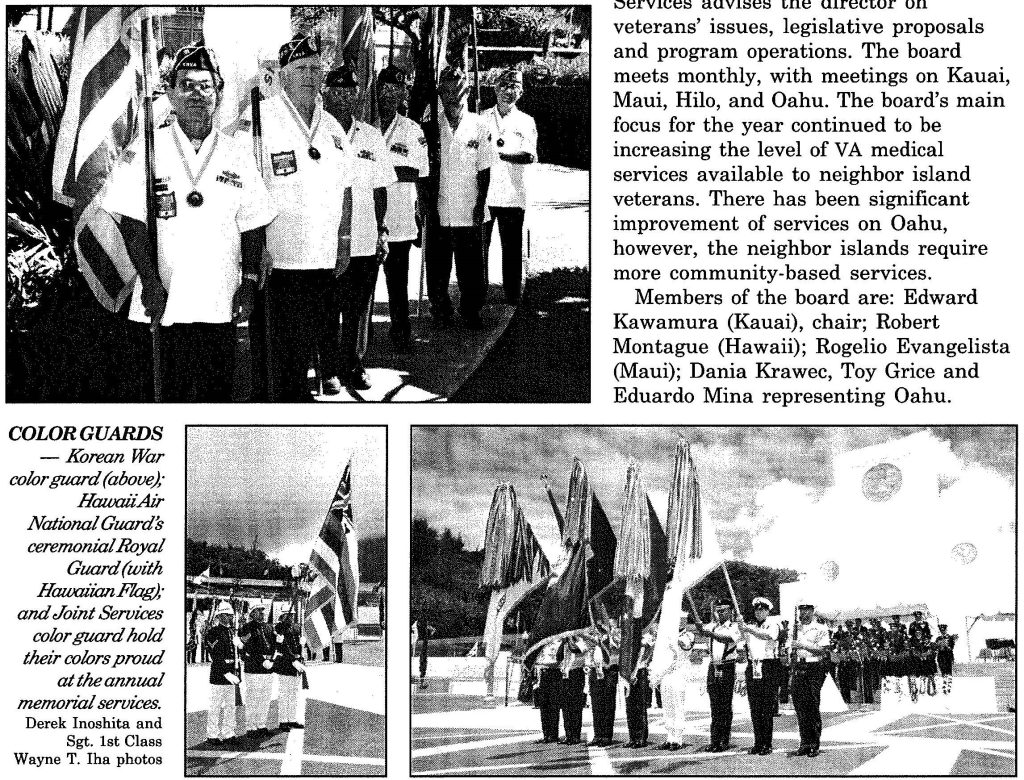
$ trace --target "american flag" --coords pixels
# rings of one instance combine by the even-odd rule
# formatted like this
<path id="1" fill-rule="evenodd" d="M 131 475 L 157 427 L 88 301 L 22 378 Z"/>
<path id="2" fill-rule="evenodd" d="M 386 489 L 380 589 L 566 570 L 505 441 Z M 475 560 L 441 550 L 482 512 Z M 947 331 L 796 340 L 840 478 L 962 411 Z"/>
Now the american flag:
<path id="1" fill-rule="evenodd" d="M 336 492 L 310 556 L 310 568 L 316 575 L 314 590 L 306 601 L 305 609 L 304 630 L 307 645 L 315 651 L 329 645 L 333 634 L 355 621 L 358 589 L 358 541 L 353 516 L 351 498 L 351 460 L 346 466 Z"/>
<path id="2" fill-rule="evenodd" d="M 57 138 L 52 179 L 55 200 L 73 209 L 74 245 L 80 270 L 100 303 L 111 312 L 119 309 L 130 295 L 136 272 L 114 219 L 100 208 L 109 177 L 117 161 L 135 135 L 141 108 L 143 51 L 140 43 L 142 18 L 148 12 L 137 6 L 89 6 L 76 8 L 66 28 L 71 34 L 71 69 L 66 103 Z"/>

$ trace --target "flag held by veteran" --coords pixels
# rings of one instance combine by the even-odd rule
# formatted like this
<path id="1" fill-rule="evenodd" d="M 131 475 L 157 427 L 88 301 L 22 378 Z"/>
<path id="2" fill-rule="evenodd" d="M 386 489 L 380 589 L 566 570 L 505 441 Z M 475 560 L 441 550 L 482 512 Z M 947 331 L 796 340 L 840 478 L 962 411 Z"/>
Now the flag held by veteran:
<path id="1" fill-rule="evenodd" d="M 356 620 L 358 585 L 358 541 L 352 506 L 351 460 L 345 469 L 310 556 L 310 568 L 317 573 L 314 589 L 306 601 L 303 627 L 307 645 L 315 652 L 330 644 L 332 635 Z"/>
<path id="2" fill-rule="evenodd" d="M 514 486 L 509 483 L 501 483 L 495 489 L 485 531 L 483 560 L 479 582 L 481 589 L 490 591 L 490 599 L 484 631 L 485 655 L 493 665 L 499 653 L 504 622 L 506 618 L 530 593 L 546 584 L 550 569 L 548 560 L 538 543 L 517 499 Z"/>
<path id="3" fill-rule="evenodd" d="M 718 543 L 713 524 L 702 519 L 700 485 L 688 444 L 680 439 L 676 447 L 673 480 L 669 493 L 668 538 L 669 560 L 675 565 L 662 602 L 662 611 L 650 671 L 652 685 L 657 685 L 670 669 L 675 659 L 684 593 L 725 561 Z"/>

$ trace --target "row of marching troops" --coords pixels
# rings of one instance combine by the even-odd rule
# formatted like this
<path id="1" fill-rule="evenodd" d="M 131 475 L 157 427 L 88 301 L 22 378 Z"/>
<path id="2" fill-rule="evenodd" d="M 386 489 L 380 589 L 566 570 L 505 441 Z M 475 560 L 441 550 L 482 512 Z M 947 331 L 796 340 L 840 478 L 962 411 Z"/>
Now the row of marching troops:
<path id="1" fill-rule="evenodd" d="M 216 624 L 205 632 L 204 642 L 210 661 L 209 689 L 210 695 L 207 722 L 208 743 L 213 746 L 234 746 L 245 740 L 256 745 L 277 731 L 305 727 L 304 701 L 301 689 L 307 686 L 302 658 L 302 641 L 298 627 L 292 622 L 292 613 L 285 608 L 274 627 L 266 622 L 264 608 L 256 605 L 251 608 L 244 624 L 236 630 L 234 610 L 228 602 L 222 602 L 215 612 Z M 275 676 L 278 688 L 278 727 L 270 728 L 269 713 Z M 244 732 L 236 736 L 236 726 L 239 706 L 243 708 Z"/>
<path id="2" fill-rule="evenodd" d="M 142 139 L 124 152 L 112 174 L 102 207 L 116 220 L 138 275 L 129 310 L 141 350 L 148 349 L 145 324 L 159 323 L 157 359 L 163 401 L 232 401 L 235 370 L 235 323 L 250 321 L 255 400 L 311 401 L 307 373 L 317 367 L 327 395 L 370 386 L 359 345 L 381 263 L 388 282 L 392 347 L 401 352 L 411 348 L 407 290 L 410 247 L 425 240 L 427 288 L 434 325 L 449 328 L 455 321 L 448 287 L 454 262 L 460 294 L 459 313 L 466 329 L 481 329 L 486 292 L 486 248 L 496 223 L 501 243 L 506 301 L 518 303 L 522 278 L 522 230 L 526 201 L 524 168 L 536 160 L 537 133 L 533 119 L 514 108 L 522 92 L 522 73 L 506 70 L 496 87 L 498 105 L 480 115 L 467 110 L 468 84 L 464 71 L 449 66 L 439 75 L 437 115 L 422 126 L 400 112 L 406 101 L 407 73 L 389 64 L 375 79 L 380 119 L 376 126 L 354 118 L 363 87 L 348 66 L 323 73 L 315 39 L 300 34 L 279 48 L 279 94 L 256 101 L 252 112 L 233 123 L 231 135 L 215 126 L 224 86 L 215 53 L 201 44 L 184 47 L 175 56 L 167 78 L 171 117 L 154 131 L 152 160 L 157 237 L 155 255 L 147 228 L 146 165 Z"/>
<path id="3" fill-rule="evenodd" d="M 935 636 L 922 611 L 914 611 L 914 620 L 909 625 L 902 623 L 898 615 L 893 615 L 887 627 L 877 618 L 872 618 L 866 626 L 860 618 L 848 620 L 833 633 L 832 644 L 833 674 L 844 700 L 849 704 L 852 691 L 860 689 L 864 703 L 873 703 L 875 691 L 881 689 L 892 692 L 898 696 L 907 695 L 915 702 L 920 694 L 936 695 L 937 691 L 936 677 L 941 677 L 942 693 L 951 693 L 954 650 L 958 635 L 949 633 L 947 624 L 938 623 Z"/>
<path id="4" fill-rule="evenodd" d="M 792 756 L 818 757 L 822 724 L 820 708 L 821 689 L 830 672 L 847 681 L 869 669 L 863 680 L 866 703 L 879 683 L 905 677 L 912 681 L 910 689 L 934 692 L 934 674 L 941 673 L 945 692 L 950 690 L 956 635 L 949 635 L 943 623 L 935 637 L 919 612 L 908 628 L 896 616 L 887 630 L 875 619 L 869 628 L 853 620 L 832 633 L 810 603 L 799 604 L 796 625 L 771 615 L 774 605 L 765 597 L 752 600 L 752 619 L 735 618 L 731 601 L 718 601 L 712 622 L 691 621 L 683 611 L 675 663 L 657 681 L 647 675 L 658 628 L 649 626 L 640 640 L 639 654 L 628 680 L 619 676 L 622 634 L 599 623 L 587 634 L 549 643 L 541 649 L 534 663 L 534 700 L 540 711 L 542 736 L 538 743 L 582 744 L 582 711 L 589 693 L 594 725 L 593 747 L 612 746 L 618 689 L 624 691 L 629 739 L 624 748 L 649 748 L 648 709 L 655 695 L 661 704 L 667 738 L 654 749 L 677 751 L 685 746 L 686 714 L 695 708 L 686 701 L 686 687 L 703 665 L 705 654 L 694 645 L 700 635 L 708 639 L 706 686 L 711 708 L 710 741 L 700 749 L 718 753 L 730 750 L 734 691 L 746 691 L 755 742 L 745 751 L 753 756 L 773 753 L 773 718 L 779 715 L 779 703 L 792 699 L 801 741 Z M 743 675 L 737 680 L 737 665 L 745 662 Z M 561 716 L 565 737 L 558 736 Z M 844 699 L 849 702 L 849 689 L 844 689 Z M 917 679 L 932 679 L 931 686 Z"/>

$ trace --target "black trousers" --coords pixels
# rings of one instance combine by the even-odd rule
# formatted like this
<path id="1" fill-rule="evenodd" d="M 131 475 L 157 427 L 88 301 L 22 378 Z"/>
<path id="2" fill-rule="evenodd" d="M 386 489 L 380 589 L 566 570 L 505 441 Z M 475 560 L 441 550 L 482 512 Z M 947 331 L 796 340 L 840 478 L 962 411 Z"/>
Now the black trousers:
<path id="1" fill-rule="evenodd" d="M 952 651 L 942 651 L 937 654 L 937 662 L 940 673 L 944 676 L 948 676 L 952 675 L 954 660 L 954 656 Z"/>
<path id="2" fill-rule="evenodd" d="M 799 664 L 794 668 L 791 691 L 799 729 L 801 747 L 819 748 L 822 725 L 820 710 L 820 695 L 827 671 L 824 663 Z"/>
<path id="3" fill-rule="evenodd" d="M 842 661 L 838 663 L 837 672 L 837 680 L 839 689 L 842 697 L 845 703 L 850 703 L 852 690 L 856 689 L 860 676 L 860 664 L 852 661 Z"/>
<path id="4" fill-rule="evenodd" d="M 338 284 L 332 269 L 294 270 L 275 269 L 269 277 L 269 310 L 272 356 L 275 367 L 277 400 L 286 402 L 309 401 L 310 397 L 307 380 L 311 360 L 318 355 L 321 376 L 327 377 L 339 375 L 337 344 L 322 343 L 322 334 L 337 328 L 338 300 Z"/>
<path id="5" fill-rule="evenodd" d="M 536 704 L 540 711 L 541 728 L 543 737 L 550 741 L 557 740 L 559 735 L 559 718 L 561 706 L 561 691 L 562 675 L 560 669 L 542 668 L 539 674 L 539 679 L 534 699 Z"/>
<path id="6" fill-rule="evenodd" d="M 590 671 L 590 692 L 594 731 L 594 739 L 604 741 L 609 741 L 613 740 L 618 676 L 618 666 L 614 665 L 605 669 L 602 679 L 598 677 L 596 671 Z"/>
<path id="7" fill-rule="evenodd" d="M 582 713 L 584 702 L 584 685 L 585 677 L 583 668 L 571 670 L 568 677 L 561 677 L 560 705 L 566 740 L 575 742 L 580 740 L 582 728 Z"/>
<path id="8" fill-rule="evenodd" d="M 375 256 L 360 256 L 351 258 L 349 266 L 340 278 L 340 299 L 339 312 L 341 317 L 340 336 L 340 354 L 337 369 L 343 374 L 363 367 L 358 351 L 358 341 L 360 321 L 373 293 L 377 281 L 379 265 Z M 336 318 L 334 333 L 338 332 Z"/>
<path id="9" fill-rule="evenodd" d="M 865 658 L 862 666 L 863 680 L 863 687 L 862 691 L 864 703 L 873 703 L 874 695 L 874 691 L 878 688 L 880 681 L 878 660 L 873 658 Z"/>
<path id="10" fill-rule="evenodd" d="M 401 241 L 389 243 L 389 253 L 384 266 L 389 301 L 390 321 L 390 334 L 393 339 L 405 339 L 411 332 L 409 316 L 408 295 L 409 267 L 409 257 L 412 241 Z"/>
<path id="11" fill-rule="evenodd" d="M 523 228 L 525 209 L 512 207 L 490 207 L 491 214 L 495 218 L 484 225 L 484 238 L 485 270 L 495 222 L 497 224 L 502 255 L 502 281 L 506 301 L 514 304 L 519 302 L 522 283 L 523 259 L 522 252 Z"/>
<path id="12" fill-rule="evenodd" d="M 642 669 L 637 672 L 635 681 L 630 687 L 630 691 L 626 698 L 626 717 L 630 742 L 648 742 L 648 708 L 651 695 L 647 669 Z"/>
<path id="13" fill-rule="evenodd" d="M 448 289 L 451 274 L 453 258 L 460 292 L 459 310 L 464 317 L 471 318 L 477 316 L 484 303 L 486 293 L 482 247 L 482 227 L 444 227 L 434 224 L 428 232 L 427 263 L 427 289 L 434 317 L 451 317 L 453 309 Z"/>
<path id="14" fill-rule="evenodd" d="M 781 665 L 778 659 L 766 659 L 761 662 L 761 679 L 755 679 L 753 673 L 753 662 L 748 662 L 745 675 L 753 732 L 755 748 L 771 748 L 773 739 L 773 720 L 776 709 L 781 673 Z"/>
<path id="15" fill-rule="evenodd" d="M 171 403 L 195 403 L 199 402 L 224 403 L 231 401 L 235 362 L 235 326 L 231 323 L 188 323 L 160 327 L 163 401 Z"/>
<path id="16" fill-rule="evenodd" d="M 707 679 L 707 688 L 709 696 L 711 712 L 710 741 L 712 745 L 728 746 L 730 738 L 733 713 L 732 707 L 735 678 L 735 663 L 729 663 L 719 666 L 709 664 Z M 722 672 L 720 677 L 714 673 L 719 670 Z"/>

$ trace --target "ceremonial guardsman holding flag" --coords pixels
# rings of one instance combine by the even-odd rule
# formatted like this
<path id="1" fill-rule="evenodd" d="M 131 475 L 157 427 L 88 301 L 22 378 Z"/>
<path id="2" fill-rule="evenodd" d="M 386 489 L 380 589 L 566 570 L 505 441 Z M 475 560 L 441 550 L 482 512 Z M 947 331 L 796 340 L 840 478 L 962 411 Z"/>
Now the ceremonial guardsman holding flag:
<path id="1" fill-rule="evenodd" d="M 234 323 L 246 320 L 252 310 L 257 287 L 263 229 L 275 215 L 249 148 L 214 128 L 214 117 L 224 85 L 213 52 L 198 44 L 179 50 L 170 72 L 168 94 L 175 116 L 154 131 L 153 137 L 157 247 L 155 259 L 147 231 L 146 164 L 142 137 L 126 150 L 112 176 L 102 208 L 119 219 L 119 226 L 138 275 L 128 317 L 134 321 L 159 323 L 163 398 L 167 402 L 231 402 L 235 347 Z"/>
<path id="2" fill-rule="evenodd" d="M 233 629 L 234 611 L 229 603 L 223 601 L 216 611 L 218 623 L 206 633 L 206 644 L 211 658 L 210 677 L 210 701 L 207 722 L 207 734 L 210 743 L 218 745 L 234 739 L 236 715 L 236 687 L 241 683 L 238 651 L 241 644 Z"/>
<path id="3" fill-rule="evenodd" d="M 710 638 L 711 655 L 707 678 L 707 688 L 711 709 L 710 744 L 705 747 L 708 752 L 724 752 L 729 746 L 733 714 L 733 696 L 737 656 L 737 645 L 740 639 L 739 627 L 733 620 L 733 607 L 731 601 L 722 599 L 718 602 L 715 609 L 716 623 L 702 624 L 698 618 L 696 624 L 697 632 Z"/>
<path id="4" fill-rule="evenodd" d="M 279 693 L 278 706 L 280 725 L 283 729 L 304 728 L 304 701 L 301 694 L 301 675 L 303 671 L 300 632 L 292 622 L 292 612 L 287 609 L 281 613 L 280 620 L 275 628 L 276 640 L 276 650 L 273 661 L 273 670 L 278 676 Z"/>
<path id="5" fill-rule="evenodd" d="M 793 654 L 791 688 L 793 704 L 799 726 L 800 742 L 797 754 L 812 757 L 819 755 L 822 724 L 820 710 L 821 689 L 827 674 L 824 658 L 828 653 L 830 641 L 828 628 L 814 619 L 814 606 L 808 603 L 798 605 L 799 618 L 789 642 Z"/>
<path id="6" fill-rule="evenodd" d="M 272 681 L 273 659 L 275 652 L 275 639 L 274 632 L 264 619 L 264 608 L 258 604 L 250 610 L 248 622 L 241 628 L 240 637 L 244 646 L 242 652 L 247 693 L 246 724 L 249 736 L 258 739 L 269 735 L 268 716 L 272 690 Z"/>

